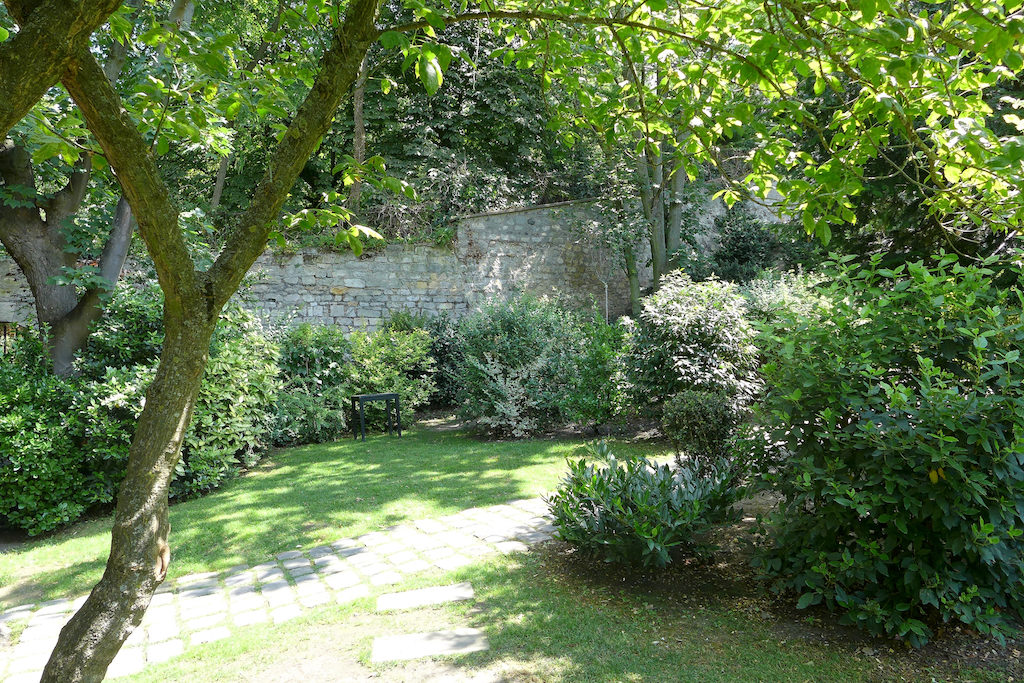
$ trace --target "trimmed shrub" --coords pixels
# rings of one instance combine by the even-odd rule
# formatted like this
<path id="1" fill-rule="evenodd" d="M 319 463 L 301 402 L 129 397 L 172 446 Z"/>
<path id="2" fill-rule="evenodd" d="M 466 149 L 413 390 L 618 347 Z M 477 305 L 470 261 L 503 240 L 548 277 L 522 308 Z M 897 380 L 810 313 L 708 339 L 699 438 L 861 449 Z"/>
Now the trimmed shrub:
<path id="1" fill-rule="evenodd" d="M 712 467 L 703 474 L 688 466 L 675 469 L 638 457 L 618 461 L 613 455 L 606 455 L 606 467 L 587 463 L 584 459 L 568 462 L 569 472 L 560 487 L 547 501 L 559 536 L 584 552 L 606 561 L 654 567 L 664 567 L 683 554 L 704 554 L 710 547 L 703 536 L 713 525 L 728 518 L 737 494 L 732 473 Z"/>
<path id="2" fill-rule="evenodd" d="M 663 431 L 675 448 L 678 458 L 684 453 L 688 455 L 695 468 L 702 469 L 708 468 L 726 456 L 729 449 L 729 441 L 738 423 L 738 415 L 731 396 L 723 392 L 692 390 L 682 390 L 665 404 L 662 417 Z"/>
<path id="3" fill-rule="evenodd" d="M 876 256 L 863 269 L 846 261 L 830 264 L 834 278 L 825 292 L 832 301 L 827 317 L 792 310 L 764 328 L 759 338 L 770 360 L 763 369 L 768 389 L 760 411 L 765 431 L 747 440 L 764 482 L 783 496 L 769 524 L 770 544 L 756 560 L 777 589 L 799 594 L 798 607 L 821 604 L 843 612 L 843 620 L 874 632 L 900 637 L 917 646 L 927 641 L 941 622 L 959 621 L 986 633 L 1002 634 L 1014 617 L 1024 616 L 1024 400 L 1022 291 L 995 286 L 992 267 L 960 265 L 948 255 L 929 265 L 917 261 L 886 270 Z"/>
<path id="4" fill-rule="evenodd" d="M 665 276 L 660 290 L 642 300 L 642 310 L 636 321 L 626 321 L 626 339 L 619 381 L 624 392 L 637 407 L 656 408 L 680 391 L 693 390 L 723 393 L 729 396 L 737 409 L 747 404 L 756 392 L 756 349 L 753 343 L 754 332 L 744 316 L 744 302 L 735 285 L 715 280 L 695 283 L 682 271 Z"/>
<path id="5" fill-rule="evenodd" d="M 558 423 L 577 421 L 603 421 L 612 415 L 612 397 L 609 387 L 618 345 L 618 333 L 596 316 L 586 317 L 566 311 L 552 301 L 525 296 L 507 301 L 493 301 L 478 312 L 463 319 L 460 328 L 463 350 L 457 373 L 458 399 L 462 417 L 473 420 L 492 435 L 521 437 Z"/>

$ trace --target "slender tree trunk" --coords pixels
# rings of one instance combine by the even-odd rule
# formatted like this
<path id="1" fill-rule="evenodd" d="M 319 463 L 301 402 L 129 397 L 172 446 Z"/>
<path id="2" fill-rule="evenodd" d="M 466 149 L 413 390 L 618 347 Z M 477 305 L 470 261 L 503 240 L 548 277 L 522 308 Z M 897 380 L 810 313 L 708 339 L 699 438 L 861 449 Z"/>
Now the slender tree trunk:
<path id="1" fill-rule="evenodd" d="M 636 255 L 634 249 L 628 248 L 624 253 L 624 264 L 629 287 L 629 291 L 631 314 L 635 317 L 640 315 L 642 309 L 641 304 L 640 287 Z"/>
<path id="2" fill-rule="evenodd" d="M 230 155 L 221 158 L 216 175 L 214 188 L 210 204 L 210 210 L 211 214 L 216 211 L 219 206 L 224 188 L 229 164 L 232 157 Z"/>
<path id="3" fill-rule="evenodd" d="M 168 488 L 191 415 L 207 358 L 210 339 L 216 322 L 207 318 L 204 302 L 194 302 L 180 315 L 165 308 L 164 321 L 166 335 L 156 376 L 146 393 L 146 404 L 137 424 L 130 450 L 127 474 L 120 488 L 113 527 L 111 551 L 104 574 L 83 606 L 61 632 L 59 641 L 43 673 L 42 683 L 72 683 L 100 681 L 124 641 L 140 622 L 158 585 L 164 580 L 169 562 Z"/>
<path id="4" fill-rule="evenodd" d="M 645 216 L 650 224 L 650 239 L 654 288 L 657 289 L 665 269 L 666 259 L 665 244 L 665 217 L 661 187 L 663 180 L 659 155 L 653 145 L 648 145 L 639 160 L 639 171 L 641 183 L 641 200 Z"/>
<path id="5" fill-rule="evenodd" d="M 343 25 L 334 29 L 330 48 L 322 55 L 318 76 L 272 155 L 265 176 L 254 189 L 249 207 L 240 215 L 213 267 L 205 271 L 195 270 L 168 189 L 160 177 L 149 147 L 92 55 L 84 49 L 77 53 L 62 80 L 111 164 L 138 219 L 140 231 L 150 253 L 164 296 L 165 341 L 158 369 L 130 448 L 128 472 L 120 490 L 108 563 L 103 578 L 71 621 L 64 627 L 42 678 L 47 683 L 99 680 L 130 631 L 140 622 L 155 589 L 164 578 L 169 560 L 167 504 L 167 490 L 191 413 L 217 317 L 256 259 L 265 250 L 271 227 L 305 163 L 329 128 L 341 98 L 355 83 L 362 58 L 377 35 L 374 23 L 381 0 L 351 0 Z"/>
<path id="6" fill-rule="evenodd" d="M 681 246 L 681 233 L 683 210 L 683 203 L 682 199 L 686 181 L 686 174 L 680 163 L 681 159 L 673 155 L 673 166 L 668 182 L 669 192 L 667 197 L 668 211 L 668 216 L 666 224 L 666 245 L 669 256 L 668 267 L 674 267 L 678 259 L 677 253 Z"/>
<path id="7" fill-rule="evenodd" d="M 353 157 L 358 165 L 365 161 L 366 137 L 364 110 L 365 91 L 368 78 L 368 53 L 362 60 L 359 74 L 353 92 Z M 353 213 L 358 212 L 359 208 L 362 182 L 357 178 L 350 187 L 349 199 L 348 204 Z"/>

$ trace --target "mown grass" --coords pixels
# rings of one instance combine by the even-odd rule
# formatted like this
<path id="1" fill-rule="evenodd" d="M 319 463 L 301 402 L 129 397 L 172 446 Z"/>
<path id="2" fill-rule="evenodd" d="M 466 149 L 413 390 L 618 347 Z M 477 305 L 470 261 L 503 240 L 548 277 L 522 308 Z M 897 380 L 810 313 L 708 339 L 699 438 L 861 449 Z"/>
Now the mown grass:
<path id="1" fill-rule="evenodd" d="M 449 514 L 471 507 L 498 504 L 551 491 L 563 475 L 565 458 L 580 450 L 583 439 L 486 442 L 461 433 L 413 429 L 400 438 L 368 435 L 366 442 L 347 441 L 280 450 L 255 469 L 205 497 L 175 504 L 170 511 L 172 557 L 169 578 L 200 572 L 224 570 L 240 564 L 255 564 L 292 547 L 306 547 L 357 535 L 415 519 Z M 96 518 L 0 555 L 0 608 L 86 593 L 100 577 L 109 551 L 111 517 Z M 656 457 L 667 455 L 669 447 L 658 443 L 616 443 L 618 453 L 634 452 Z"/>

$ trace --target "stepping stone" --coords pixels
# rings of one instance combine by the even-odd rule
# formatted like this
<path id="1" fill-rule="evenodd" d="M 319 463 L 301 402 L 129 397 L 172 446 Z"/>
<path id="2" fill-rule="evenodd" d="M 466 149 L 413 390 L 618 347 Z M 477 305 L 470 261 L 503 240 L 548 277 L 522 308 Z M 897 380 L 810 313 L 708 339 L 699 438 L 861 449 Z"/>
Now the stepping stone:
<path id="1" fill-rule="evenodd" d="M 378 662 L 406 660 L 432 656 L 470 653 L 490 649 L 486 636 L 479 629 L 463 628 L 454 630 L 392 636 L 379 637 L 374 640 L 371 657 L 371 661 Z"/>
<path id="2" fill-rule="evenodd" d="M 157 663 L 162 662 L 177 656 L 184 652 L 184 643 L 180 640 L 176 639 L 152 645 L 147 649 L 146 654 L 147 661 L 151 663 Z"/>
<path id="3" fill-rule="evenodd" d="M 230 632 L 228 628 L 223 625 L 218 627 L 193 633 L 191 637 L 191 644 L 194 645 L 205 643 L 212 642 L 226 638 L 230 636 Z"/>
<path id="4" fill-rule="evenodd" d="M 470 583 L 464 582 L 452 585 L 426 588 L 382 595 L 377 600 L 377 611 L 411 609 L 431 605 L 468 600 L 474 598 L 474 591 Z"/>

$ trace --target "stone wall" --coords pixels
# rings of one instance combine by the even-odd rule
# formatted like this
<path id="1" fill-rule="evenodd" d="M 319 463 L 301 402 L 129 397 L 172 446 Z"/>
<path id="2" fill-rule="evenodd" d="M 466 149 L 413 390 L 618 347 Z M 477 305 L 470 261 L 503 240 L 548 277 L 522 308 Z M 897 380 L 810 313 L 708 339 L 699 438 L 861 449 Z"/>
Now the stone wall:
<path id="1" fill-rule="evenodd" d="M 14 260 L 0 246 L 0 323 L 16 323 L 24 325 L 34 323 L 35 319 L 35 313 L 33 300 L 28 285 Z"/>
<path id="2" fill-rule="evenodd" d="M 431 315 L 446 311 L 459 316 L 491 297 L 505 297 L 524 292 L 555 297 L 572 306 L 606 305 L 612 317 L 628 312 L 628 284 L 608 253 L 583 243 L 571 224 L 588 211 L 586 202 L 555 205 L 464 217 L 457 222 L 454 249 L 420 244 L 392 244 L 357 258 L 350 252 L 337 253 L 306 249 L 294 255 L 263 254 L 250 273 L 244 301 L 267 318 L 292 323 L 306 322 L 338 325 L 347 330 L 374 327 L 396 310 Z M 31 296 L 14 262 L 0 250 L 0 322 L 28 323 L 34 319 Z M 641 285 L 650 285 L 650 269 L 642 272 Z M 643 254 L 641 264 L 650 257 Z"/>
<path id="3" fill-rule="evenodd" d="M 628 287 L 607 253 L 583 243 L 570 225 L 586 208 L 586 204 L 565 204 L 465 217 L 458 221 L 455 249 L 423 245 L 392 244 L 358 258 L 348 252 L 336 253 L 308 250 L 286 257 L 266 253 L 253 268 L 248 296 L 252 306 L 268 318 L 299 322 L 333 323 L 346 329 L 373 328 L 395 311 L 432 315 L 444 312 L 460 315 L 493 297 L 505 297 L 524 292 L 554 297 L 571 306 L 605 305 L 606 285 L 609 314 L 615 316 L 629 311 Z M 650 284 L 650 270 L 644 273 L 643 286 Z"/>

